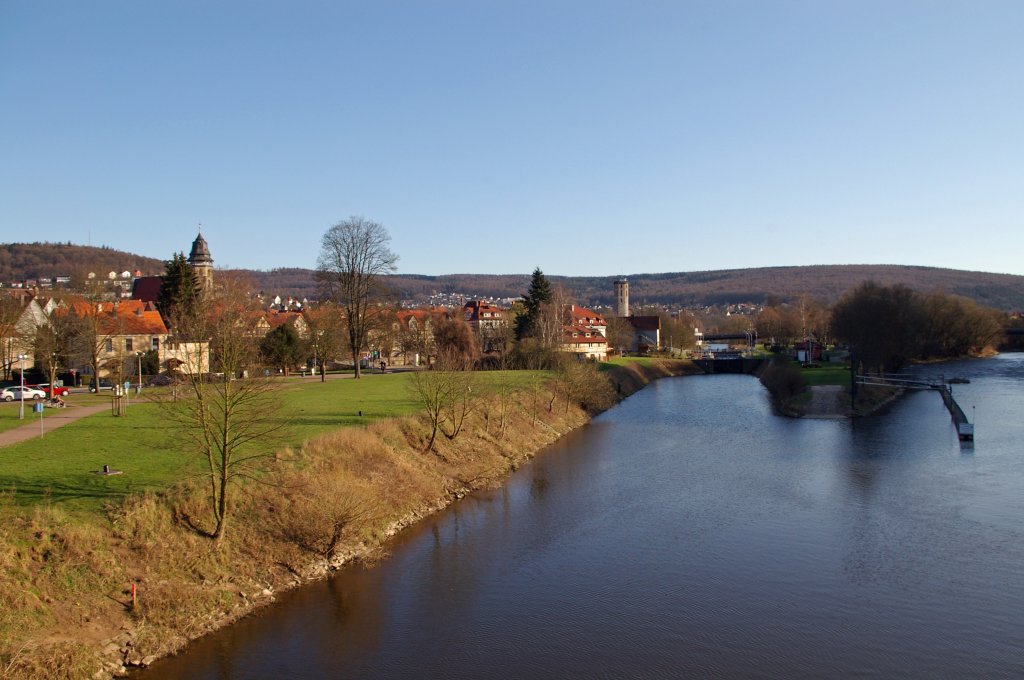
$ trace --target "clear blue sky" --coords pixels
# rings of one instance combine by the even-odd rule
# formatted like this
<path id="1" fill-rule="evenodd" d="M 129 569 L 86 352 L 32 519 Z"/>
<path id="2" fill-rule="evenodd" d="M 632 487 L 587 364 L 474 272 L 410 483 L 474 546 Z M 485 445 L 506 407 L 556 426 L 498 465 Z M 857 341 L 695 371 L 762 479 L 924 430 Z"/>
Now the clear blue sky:
<path id="1" fill-rule="evenodd" d="M 315 266 L 320 237 L 331 224 L 354 214 L 377 220 L 390 230 L 402 273 L 528 273 L 536 266 L 553 275 L 603 275 L 829 263 L 898 263 L 1024 274 L 1024 1 L 852 1 L 480 2 L 189 2 L 48 2 L 0 0 L 0 241 L 88 241 L 163 259 L 189 246 L 200 221 L 218 267 Z"/>

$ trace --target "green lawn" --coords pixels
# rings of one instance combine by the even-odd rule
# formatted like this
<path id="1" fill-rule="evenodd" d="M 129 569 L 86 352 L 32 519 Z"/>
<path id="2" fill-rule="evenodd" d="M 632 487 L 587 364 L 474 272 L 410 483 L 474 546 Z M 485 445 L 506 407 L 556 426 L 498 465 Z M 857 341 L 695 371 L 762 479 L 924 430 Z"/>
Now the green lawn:
<path id="1" fill-rule="evenodd" d="M 626 356 L 624 357 L 614 357 L 598 365 L 599 370 L 606 371 L 616 366 L 621 366 L 631 364 L 649 365 L 656 362 L 664 360 L 662 358 Z"/>
<path id="2" fill-rule="evenodd" d="M 850 387 L 850 373 L 849 368 L 838 366 L 826 366 L 816 367 L 801 367 L 801 374 L 808 385 L 840 385 Z"/>
<path id="3" fill-rule="evenodd" d="M 0 448 L 0 490 L 16 490 L 16 502 L 30 504 L 48 500 L 63 501 L 69 508 L 96 510 L 105 502 L 137 491 L 162 489 L 200 470 L 200 461 L 188 451 L 189 443 L 159 404 L 133 396 L 126 417 L 114 417 L 106 410 L 25 442 Z M 410 373 L 368 374 L 360 380 L 334 379 L 321 383 L 319 378 L 283 379 L 279 390 L 280 406 L 272 415 L 282 426 L 282 441 L 266 443 L 268 453 L 281 444 L 300 445 L 303 441 L 337 428 L 370 422 L 375 419 L 411 414 L 420 408 L 409 389 Z M 526 387 L 549 375 L 545 372 L 520 371 L 514 372 L 478 372 L 477 383 L 482 390 L 504 379 L 514 387 Z M 4 405 L 0 415 L 0 423 L 23 424 L 17 420 L 17 405 Z M 109 403 L 110 397 L 79 394 L 71 397 L 73 404 Z M 124 474 L 104 476 L 93 474 L 105 464 Z M 143 397 L 160 398 L 167 394 L 165 388 L 144 390 Z"/>
<path id="4" fill-rule="evenodd" d="M 25 402 L 25 420 L 19 419 L 19 401 L 9 402 L 0 402 L 0 432 L 10 429 L 18 427 L 27 423 L 34 422 L 38 423 L 38 415 L 32 412 L 32 402 Z"/>

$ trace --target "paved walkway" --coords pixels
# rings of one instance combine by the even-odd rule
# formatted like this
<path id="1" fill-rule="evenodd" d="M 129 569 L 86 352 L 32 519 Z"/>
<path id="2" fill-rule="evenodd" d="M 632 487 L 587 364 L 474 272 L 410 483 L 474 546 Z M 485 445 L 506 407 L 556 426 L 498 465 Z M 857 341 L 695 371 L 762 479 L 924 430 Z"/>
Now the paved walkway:
<path id="1" fill-rule="evenodd" d="M 101 404 L 86 406 L 70 405 L 62 409 L 52 408 L 45 408 L 42 420 L 43 424 L 42 429 L 44 434 L 79 419 L 111 408 L 109 404 Z M 0 448 L 30 439 L 40 437 L 40 424 L 38 414 L 32 412 L 30 404 L 26 402 L 25 424 L 0 433 Z"/>

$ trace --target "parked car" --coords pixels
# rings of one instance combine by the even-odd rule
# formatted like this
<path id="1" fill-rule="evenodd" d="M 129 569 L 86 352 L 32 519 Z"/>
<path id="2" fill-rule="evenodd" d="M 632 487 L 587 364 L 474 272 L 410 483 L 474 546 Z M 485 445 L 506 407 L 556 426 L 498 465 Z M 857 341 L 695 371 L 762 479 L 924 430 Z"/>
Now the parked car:
<path id="1" fill-rule="evenodd" d="M 23 388 L 19 386 L 13 386 L 0 391 L 0 400 L 9 402 L 16 400 L 27 399 L 40 400 L 46 398 L 46 393 L 42 390 L 26 386 Z"/>
<path id="2" fill-rule="evenodd" d="M 51 399 L 57 396 L 63 397 L 69 394 L 70 390 L 66 387 L 59 385 L 54 387 L 51 391 L 50 383 L 43 383 L 32 387 L 44 391 L 47 397 Z"/>
<path id="3" fill-rule="evenodd" d="M 153 375 L 146 380 L 146 385 L 155 387 L 160 386 L 169 386 L 179 381 L 166 374 Z"/>
<path id="4" fill-rule="evenodd" d="M 102 390 L 108 390 L 112 389 L 113 385 L 109 380 L 102 379 L 100 380 L 99 389 Z M 89 383 L 89 391 L 93 393 L 97 392 L 95 383 L 91 380 Z"/>

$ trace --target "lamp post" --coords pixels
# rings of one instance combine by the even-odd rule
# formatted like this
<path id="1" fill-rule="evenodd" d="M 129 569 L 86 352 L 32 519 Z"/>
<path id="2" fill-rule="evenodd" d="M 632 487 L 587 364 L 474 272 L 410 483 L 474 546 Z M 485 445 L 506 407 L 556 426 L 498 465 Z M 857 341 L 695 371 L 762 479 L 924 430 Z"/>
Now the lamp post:
<path id="1" fill-rule="evenodd" d="M 141 391 L 142 385 L 142 368 L 141 363 L 144 352 L 138 351 L 136 353 L 138 369 L 138 382 L 136 392 L 138 395 Z"/>
<path id="2" fill-rule="evenodd" d="M 20 386 L 21 388 L 19 393 L 20 397 L 19 419 L 24 419 L 24 390 L 25 386 L 24 379 L 24 363 L 27 358 L 27 355 L 19 354 L 18 359 L 20 363 Z"/>

